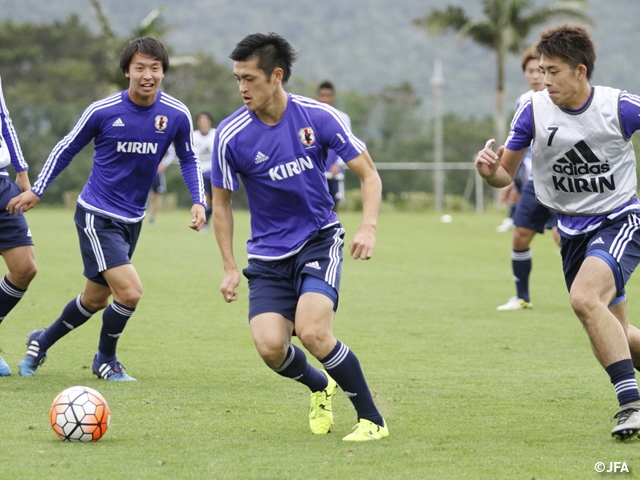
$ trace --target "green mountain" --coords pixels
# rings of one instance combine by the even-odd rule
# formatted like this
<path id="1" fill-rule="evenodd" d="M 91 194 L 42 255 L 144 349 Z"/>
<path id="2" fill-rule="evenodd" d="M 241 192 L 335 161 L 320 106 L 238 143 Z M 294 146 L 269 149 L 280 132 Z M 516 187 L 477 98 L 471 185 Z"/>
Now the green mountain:
<path id="1" fill-rule="evenodd" d="M 201 51 L 213 55 L 219 63 L 232 67 L 227 55 L 244 35 L 260 31 L 274 31 L 286 37 L 301 54 L 293 74 L 313 83 L 325 78 L 333 79 L 339 90 L 349 89 L 364 93 L 380 92 L 387 87 L 409 81 L 423 101 L 426 116 L 432 107 L 432 89 L 430 84 L 435 60 L 442 59 L 444 72 L 444 110 L 463 115 L 488 116 L 493 110 L 495 79 L 495 59 L 492 52 L 478 47 L 469 40 L 460 42 L 454 34 L 433 38 L 411 26 L 411 20 L 446 5 L 461 5 L 472 15 L 480 15 L 480 0 L 347 0 L 133 0 L 129 2 L 102 0 L 104 8 L 118 34 L 126 34 L 153 9 L 162 4 L 167 23 L 172 29 L 166 41 L 178 53 Z M 640 17 L 640 2 L 636 0 L 591 0 L 588 12 L 598 23 L 591 30 L 599 48 L 593 83 L 610 85 L 640 94 L 640 78 L 633 60 L 640 38 L 636 20 Z M 89 0 L 0 0 L 0 20 L 47 22 L 63 19 L 74 13 L 85 23 L 98 31 L 99 27 Z M 509 101 L 514 101 L 525 88 L 517 56 L 509 59 L 507 93 Z"/>

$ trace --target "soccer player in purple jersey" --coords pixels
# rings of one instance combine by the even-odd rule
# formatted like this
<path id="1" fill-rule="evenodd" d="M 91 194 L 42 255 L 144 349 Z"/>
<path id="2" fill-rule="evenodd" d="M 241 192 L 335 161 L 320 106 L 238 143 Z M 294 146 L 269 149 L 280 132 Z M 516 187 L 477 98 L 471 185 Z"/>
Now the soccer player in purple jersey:
<path id="1" fill-rule="evenodd" d="M 30 183 L 27 172 L 29 167 L 25 160 L 5 102 L 0 81 L 0 252 L 6 264 L 8 271 L 0 281 L 0 324 L 9 313 L 23 297 L 30 283 L 37 273 L 37 267 L 35 261 L 32 235 L 25 218 L 21 212 L 16 216 L 7 211 L 6 207 L 11 198 L 20 193 L 30 189 Z M 7 363 L 0 356 L 0 376 L 9 376 L 11 371 Z M 10 163 L 16 173 L 16 182 L 10 179 L 7 169 Z"/>
<path id="2" fill-rule="evenodd" d="M 596 54 L 592 39 L 584 27 L 569 23 L 543 31 L 536 46 L 546 89 L 533 94 L 516 113 L 506 144 L 492 151 L 493 139 L 489 140 L 476 157 L 476 168 L 490 186 L 501 187 L 508 185 L 530 144 L 532 149 L 533 179 L 537 198 L 544 205 L 558 212 L 558 228 L 562 237 L 563 269 L 572 307 L 588 334 L 593 352 L 610 377 L 620 406 L 611 435 L 622 440 L 640 433 L 640 396 L 634 370 L 640 358 L 639 330 L 629 324 L 625 296 L 625 285 L 640 260 L 640 202 L 637 198 L 636 160 L 630 137 L 640 126 L 640 96 L 607 87 L 590 85 Z"/>
<path id="3" fill-rule="evenodd" d="M 360 226 L 349 246 L 353 258 L 366 260 L 372 257 L 381 195 L 381 180 L 364 144 L 352 134 L 335 108 L 312 99 L 287 93 L 282 86 L 290 77 L 296 53 L 284 38 L 274 33 L 247 35 L 230 54 L 244 106 L 219 124 L 215 137 L 212 167 L 214 229 L 223 260 L 224 275 L 220 289 L 226 302 L 236 301 L 240 277 L 233 253 L 233 221 L 231 193 L 238 188 L 238 176 L 242 178 L 247 194 L 251 219 L 251 236 L 247 243 L 249 265 L 243 272 L 249 284 L 249 324 L 256 349 L 265 363 L 279 375 L 293 379 L 307 386 L 311 392 L 310 429 L 315 434 L 327 434 L 333 424 L 332 399 L 339 384 L 356 408 L 358 422 L 352 433 L 344 437 L 344 441 L 364 441 L 382 439 L 390 433 L 374 402 L 357 357 L 349 348 L 333 336 L 332 324 L 338 301 L 344 231 L 337 218 L 324 174 L 328 149 L 334 149 L 361 181 L 363 208 Z M 307 360 L 304 351 L 290 342 L 294 332 L 304 347 L 323 364 L 325 370 L 316 369 Z"/>
<path id="4" fill-rule="evenodd" d="M 14 214 L 33 208 L 49 185 L 83 147 L 93 140 L 95 150 L 93 167 L 79 197 L 75 216 L 86 280 L 84 291 L 65 306 L 59 318 L 44 330 L 35 330 L 28 335 L 26 355 L 19 366 L 21 376 L 32 376 L 45 359 L 47 350 L 63 336 L 86 322 L 95 312 L 104 309 L 98 348 L 91 369 L 96 376 L 111 381 L 131 381 L 135 379 L 125 373 L 116 355 L 117 343 L 142 294 L 141 280 L 131 262 L 144 217 L 147 197 L 160 162 L 170 145 L 174 143 L 183 177 L 193 199 L 190 228 L 197 230 L 204 224 L 205 215 L 203 186 L 193 142 L 191 116 L 185 105 L 158 89 L 169 66 L 168 52 L 162 43 L 151 37 L 141 37 L 130 42 L 121 53 L 120 66 L 129 83 L 129 88 L 89 105 L 71 132 L 56 145 L 31 189 L 12 199 L 7 208 Z"/>

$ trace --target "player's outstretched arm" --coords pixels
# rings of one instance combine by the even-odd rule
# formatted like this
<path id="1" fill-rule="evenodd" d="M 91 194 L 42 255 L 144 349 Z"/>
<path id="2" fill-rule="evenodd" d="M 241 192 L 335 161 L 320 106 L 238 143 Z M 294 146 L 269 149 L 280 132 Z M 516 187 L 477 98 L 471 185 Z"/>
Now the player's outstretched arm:
<path id="1" fill-rule="evenodd" d="M 18 215 L 21 211 L 25 212 L 33 208 L 39 202 L 40 198 L 30 190 L 28 190 L 13 198 L 8 202 L 6 209 L 9 212 L 14 215 Z"/>
<path id="2" fill-rule="evenodd" d="M 351 256 L 355 259 L 360 259 L 367 260 L 372 257 L 376 242 L 377 218 L 381 202 L 382 186 L 381 180 L 370 156 L 366 150 L 355 158 L 347 162 L 348 167 L 353 171 L 360 180 L 362 201 L 362 217 L 360 226 L 349 245 Z"/>
<path id="3" fill-rule="evenodd" d="M 224 299 L 228 303 L 234 301 L 239 297 L 235 290 L 240 282 L 240 275 L 235 260 L 233 252 L 233 237 L 234 223 L 231 200 L 231 191 L 213 186 L 212 204 L 213 224 L 215 235 L 222 258 L 224 271 L 224 275 L 220 289 Z"/>
<path id="4" fill-rule="evenodd" d="M 199 231 L 204 224 L 206 220 L 206 215 L 204 206 L 200 204 L 194 204 L 191 209 L 191 222 L 189 228 Z"/>

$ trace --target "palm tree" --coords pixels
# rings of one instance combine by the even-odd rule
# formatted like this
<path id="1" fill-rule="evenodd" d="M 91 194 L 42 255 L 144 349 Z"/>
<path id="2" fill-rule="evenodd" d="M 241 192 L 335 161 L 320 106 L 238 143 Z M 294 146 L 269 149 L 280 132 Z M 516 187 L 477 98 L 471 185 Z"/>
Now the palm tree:
<path id="1" fill-rule="evenodd" d="M 118 65 L 118 54 L 127 44 L 132 39 L 149 35 L 163 41 L 167 34 L 171 31 L 172 27 L 168 26 L 163 13 L 165 6 L 161 5 L 151 10 L 132 30 L 129 37 L 118 38 L 112 28 L 110 21 L 102 7 L 101 0 L 89 0 L 94 9 L 102 30 L 102 35 L 104 40 L 107 59 L 105 63 L 105 77 L 111 81 L 114 90 L 128 88 L 128 80 L 123 77 Z M 198 58 L 192 55 L 171 55 L 171 66 L 177 66 L 189 64 L 194 65 L 199 62 Z M 170 53 L 171 49 L 167 47 Z"/>
<path id="2" fill-rule="evenodd" d="M 480 19 L 471 19 L 461 7 L 449 6 L 441 10 L 435 9 L 426 15 L 412 21 L 414 26 L 426 29 L 431 36 L 444 33 L 450 29 L 459 33 L 460 40 L 468 37 L 478 44 L 496 52 L 496 67 L 497 79 L 494 124 L 496 139 L 500 143 L 506 138 L 505 101 L 505 61 L 508 53 L 519 54 L 524 48 L 531 30 L 561 16 L 576 18 L 590 24 L 594 23 L 584 11 L 588 0 L 554 1 L 539 7 L 534 0 L 482 0 L 484 17 Z"/>
<path id="3" fill-rule="evenodd" d="M 162 41 L 166 35 L 170 31 L 170 27 L 167 26 L 165 18 L 162 14 L 164 6 L 160 5 L 149 12 L 145 18 L 139 22 L 136 28 L 134 28 L 132 35 L 135 38 L 145 36 L 153 36 Z"/>

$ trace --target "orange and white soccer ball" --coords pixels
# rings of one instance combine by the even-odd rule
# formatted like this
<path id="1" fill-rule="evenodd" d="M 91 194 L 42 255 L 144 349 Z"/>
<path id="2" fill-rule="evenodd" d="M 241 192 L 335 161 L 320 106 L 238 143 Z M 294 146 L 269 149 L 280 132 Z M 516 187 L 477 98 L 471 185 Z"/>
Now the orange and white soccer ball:
<path id="1" fill-rule="evenodd" d="M 49 416 L 51 425 L 57 436 L 63 441 L 78 442 L 96 442 L 103 436 L 109 427 L 110 419 L 110 410 L 108 404 L 100 393 L 90 387 L 80 386 L 75 386 L 66 389 L 59 393 L 51 405 Z"/>

